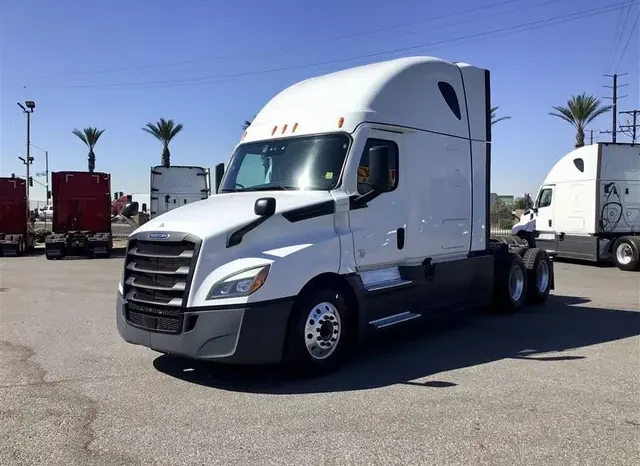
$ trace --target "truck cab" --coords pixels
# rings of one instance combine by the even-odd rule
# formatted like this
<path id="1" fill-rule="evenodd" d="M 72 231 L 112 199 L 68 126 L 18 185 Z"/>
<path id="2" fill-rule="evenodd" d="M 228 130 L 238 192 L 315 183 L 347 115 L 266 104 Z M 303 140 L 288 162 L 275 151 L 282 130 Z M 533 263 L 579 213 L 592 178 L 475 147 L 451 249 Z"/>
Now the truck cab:
<path id="1" fill-rule="evenodd" d="M 640 145 L 620 143 L 598 143 L 576 149 L 562 156 L 550 170 L 538 191 L 534 207 L 524 212 L 519 221 L 512 229 L 512 234 L 521 237 L 532 246 L 539 246 L 558 257 L 593 262 L 612 262 L 623 270 L 640 270 L 640 192 Z"/>
<path id="2" fill-rule="evenodd" d="M 150 175 L 150 218 L 154 218 L 166 212 L 191 203 L 205 199 L 209 196 L 211 191 L 209 170 L 203 167 L 191 166 L 156 166 L 151 168 Z"/>
<path id="3" fill-rule="evenodd" d="M 502 309 L 518 309 L 526 299 L 542 303 L 553 286 L 553 266 L 542 250 L 513 252 L 489 239 L 490 113 L 489 71 L 468 65 L 427 57 L 412 57 L 358 67 L 303 81 L 279 93 L 261 110 L 233 152 L 216 195 L 160 215 L 130 235 L 116 309 L 117 327 L 124 340 L 164 353 L 232 363 L 277 363 L 316 372 L 335 367 L 353 343 L 390 327 L 436 315 L 494 303 Z M 527 287 L 531 276 L 543 285 Z"/>

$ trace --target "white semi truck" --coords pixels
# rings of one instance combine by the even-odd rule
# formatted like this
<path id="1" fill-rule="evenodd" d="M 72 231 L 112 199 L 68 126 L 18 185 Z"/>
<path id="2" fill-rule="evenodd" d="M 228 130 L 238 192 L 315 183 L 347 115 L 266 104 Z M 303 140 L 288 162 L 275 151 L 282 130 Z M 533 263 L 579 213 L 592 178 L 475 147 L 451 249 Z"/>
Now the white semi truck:
<path id="1" fill-rule="evenodd" d="M 124 340 L 167 354 L 232 363 L 276 363 L 315 374 L 332 369 L 345 357 L 351 345 L 390 327 L 411 324 L 442 313 L 487 306 L 503 311 L 515 311 L 526 302 L 543 303 L 554 286 L 553 262 L 544 250 L 489 239 L 489 195 L 491 160 L 490 79 L 489 70 L 429 57 L 412 57 L 361 66 L 303 81 L 280 92 L 261 110 L 233 152 L 217 195 L 158 216 L 130 235 L 116 306 L 117 329 Z"/>
<path id="2" fill-rule="evenodd" d="M 512 232 L 532 245 L 538 246 L 554 253 L 558 257 L 598 262 L 613 261 L 621 270 L 640 270 L 640 146 L 630 144 L 598 143 L 573 150 L 561 158 L 550 171 L 540 188 L 533 208 L 523 213 L 518 224 L 513 227 Z"/>

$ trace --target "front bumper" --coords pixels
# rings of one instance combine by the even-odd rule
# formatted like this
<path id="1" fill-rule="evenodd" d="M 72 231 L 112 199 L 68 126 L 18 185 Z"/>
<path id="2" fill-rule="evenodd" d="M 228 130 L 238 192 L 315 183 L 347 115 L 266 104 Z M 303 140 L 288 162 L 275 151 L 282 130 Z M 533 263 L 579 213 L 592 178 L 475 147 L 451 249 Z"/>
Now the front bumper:
<path id="1" fill-rule="evenodd" d="M 183 332 L 176 334 L 168 334 L 142 328 L 127 322 L 125 315 L 125 304 L 122 294 L 118 293 L 116 309 L 117 326 L 120 336 L 129 343 L 145 346 L 162 353 L 182 356 L 197 359 L 239 364 L 261 364 L 276 363 L 281 360 L 287 328 L 293 302 L 293 298 L 254 304 L 243 307 L 192 309 L 187 308 L 184 313 Z"/>

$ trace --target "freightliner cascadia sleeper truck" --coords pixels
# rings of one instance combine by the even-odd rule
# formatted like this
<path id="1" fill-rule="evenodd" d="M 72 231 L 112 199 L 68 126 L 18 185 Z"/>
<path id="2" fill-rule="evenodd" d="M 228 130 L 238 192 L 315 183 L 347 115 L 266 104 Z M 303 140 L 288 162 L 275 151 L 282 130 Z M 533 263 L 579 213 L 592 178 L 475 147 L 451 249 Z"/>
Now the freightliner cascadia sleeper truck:
<path id="1" fill-rule="evenodd" d="M 334 368 L 347 353 L 351 344 L 392 326 L 408 325 L 436 314 L 489 306 L 511 312 L 527 302 L 542 303 L 553 288 L 553 262 L 544 250 L 489 239 L 489 200 L 491 139 L 489 70 L 429 57 L 411 57 L 362 66 L 302 81 L 277 94 L 259 113 L 232 154 L 216 195 L 171 211 L 144 224 L 130 235 L 116 306 L 117 326 L 122 339 L 163 353 L 231 363 L 283 363 L 286 367 L 316 374 Z"/>

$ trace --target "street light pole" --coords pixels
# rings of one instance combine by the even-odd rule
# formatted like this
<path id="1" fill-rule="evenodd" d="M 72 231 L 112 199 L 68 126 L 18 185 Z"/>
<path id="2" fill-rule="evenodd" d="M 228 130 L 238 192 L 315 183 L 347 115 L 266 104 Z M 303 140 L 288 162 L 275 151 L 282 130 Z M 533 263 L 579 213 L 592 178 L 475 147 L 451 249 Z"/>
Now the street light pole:
<path id="1" fill-rule="evenodd" d="M 25 105 L 22 105 L 19 101 L 17 104 L 23 111 L 27 117 L 26 144 L 26 160 L 24 160 L 26 167 L 26 193 L 27 215 L 28 220 L 30 217 L 29 191 L 30 185 L 30 164 L 32 163 L 32 159 L 30 156 L 30 116 L 33 112 L 35 108 L 35 101 L 25 101 Z"/>
<path id="2" fill-rule="evenodd" d="M 48 155 L 48 151 L 41 148 L 34 144 L 32 144 L 33 147 L 45 153 L 45 170 L 46 184 L 46 204 L 48 207 L 49 203 L 49 174 Z M 41 171 L 40 173 L 36 173 L 37 176 L 42 176 L 42 175 Z"/>

